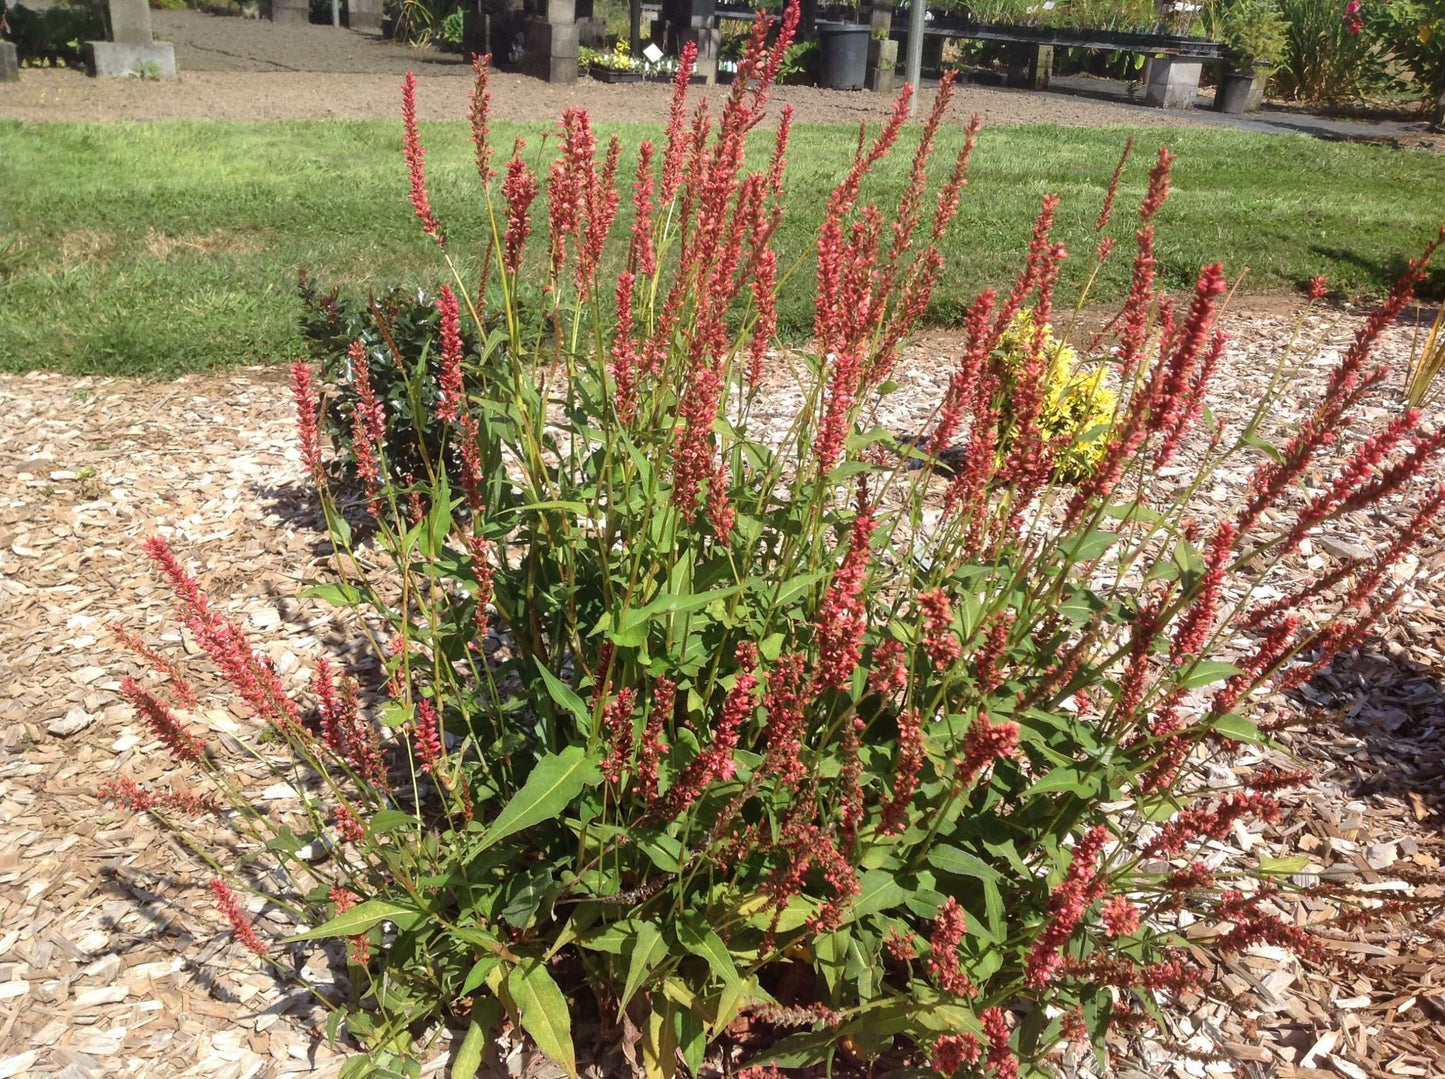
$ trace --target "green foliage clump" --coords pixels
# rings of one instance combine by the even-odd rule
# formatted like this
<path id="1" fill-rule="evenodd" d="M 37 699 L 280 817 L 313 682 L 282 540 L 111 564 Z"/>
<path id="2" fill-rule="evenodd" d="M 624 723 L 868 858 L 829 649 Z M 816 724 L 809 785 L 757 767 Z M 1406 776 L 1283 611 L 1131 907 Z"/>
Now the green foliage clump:
<path id="1" fill-rule="evenodd" d="M 1227 0 L 1223 4 L 1212 5 L 1213 18 L 1220 36 L 1231 52 L 1234 63 L 1243 68 L 1249 68 L 1256 64 L 1273 66 L 1279 64 L 1286 55 L 1289 26 L 1275 0 Z"/>
<path id="2" fill-rule="evenodd" d="M 86 3 L 73 6 L 58 5 L 39 11 L 18 4 L 5 9 L 4 18 L 10 29 L 9 38 L 16 46 L 21 65 L 83 67 L 82 45 L 86 40 L 106 40 L 105 24 L 98 7 Z"/>

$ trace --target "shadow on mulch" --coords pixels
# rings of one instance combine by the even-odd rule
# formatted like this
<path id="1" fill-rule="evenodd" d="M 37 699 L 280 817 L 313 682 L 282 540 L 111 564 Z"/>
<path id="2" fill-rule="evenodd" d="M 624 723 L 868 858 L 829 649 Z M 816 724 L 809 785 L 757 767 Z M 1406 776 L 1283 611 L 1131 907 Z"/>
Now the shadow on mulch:
<path id="1" fill-rule="evenodd" d="M 1401 653 L 1403 649 L 1374 638 L 1363 646 L 1336 657 L 1331 666 L 1298 692 L 1312 710 L 1321 709 L 1330 719 L 1293 739 L 1296 754 L 1325 766 L 1326 773 L 1333 771 L 1346 790 L 1359 797 L 1405 804 L 1415 822 L 1437 827 L 1445 823 L 1445 669 L 1416 662 Z"/>

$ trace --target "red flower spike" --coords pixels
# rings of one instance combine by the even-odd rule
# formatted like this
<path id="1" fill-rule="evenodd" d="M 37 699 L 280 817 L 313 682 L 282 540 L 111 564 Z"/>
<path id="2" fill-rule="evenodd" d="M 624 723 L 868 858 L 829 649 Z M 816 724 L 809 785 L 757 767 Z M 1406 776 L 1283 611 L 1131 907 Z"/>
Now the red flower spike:
<path id="1" fill-rule="evenodd" d="M 1009 722 L 994 724 L 981 712 L 975 719 L 965 736 L 962 755 L 955 767 L 954 784 L 956 791 L 971 787 L 983 770 L 995 761 L 1011 755 L 1017 748 L 1019 740 L 1019 729 L 1017 725 Z"/>
<path id="2" fill-rule="evenodd" d="M 927 968 L 935 983 L 942 991 L 965 997 L 977 996 L 977 988 L 962 970 L 959 961 L 957 950 L 966 932 L 966 920 L 964 912 L 954 897 L 948 896 L 936 917 L 930 941 L 930 956 L 927 962 Z"/>
<path id="3" fill-rule="evenodd" d="M 806 711 L 811 699 L 806 657 L 798 653 L 789 653 L 779 658 L 769 673 L 764 705 L 767 717 L 765 731 L 766 753 L 763 769 L 765 773 L 777 776 L 784 786 L 795 790 L 806 773 L 801 757 Z"/>
<path id="4" fill-rule="evenodd" d="M 1102 826 L 1096 826 L 1076 843 L 1072 860 L 1063 880 L 1050 896 L 1049 907 L 1050 919 L 1038 936 L 1025 961 L 1025 985 L 1040 989 L 1054 979 L 1062 965 L 1061 949 L 1070 939 L 1092 898 L 1092 887 L 1097 872 L 1099 856 L 1108 837 L 1108 831 Z"/>
<path id="5" fill-rule="evenodd" d="M 850 534 L 849 546 L 824 598 L 815 622 L 818 650 L 818 666 L 816 680 L 819 687 L 839 689 L 846 685 L 859 661 L 866 622 L 866 604 L 862 598 L 871 552 L 871 536 L 876 526 L 863 479 L 860 475 L 856 510 Z"/>
<path id="6" fill-rule="evenodd" d="M 674 89 L 666 132 L 666 143 L 659 203 L 664 206 L 672 202 L 681 183 L 689 141 L 686 124 L 687 116 L 687 90 L 697 55 L 697 43 L 688 41 L 682 47 L 674 80 Z"/>
<path id="7" fill-rule="evenodd" d="M 658 802 L 658 764 L 667 747 L 662 738 L 668 720 L 672 715 L 675 699 L 676 685 L 665 676 L 660 676 L 653 686 L 652 698 L 653 702 L 644 731 L 638 754 L 638 761 L 634 777 L 634 788 L 650 806 Z"/>
<path id="8" fill-rule="evenodd" d="M 439 716 L 430 701 L 424 699 L 416 701 L 413 728 L 413 740 L 416 753 L 424 771 L 433 771 L 444 755 L 442 727 Z"/>
<path id="9" fill-rule="evenodd" d="M 410 184 L 410 198 L 416 215 L 425 234 L 430 236 L 440 245 L 444 245 L 445 239 L 432 210 L 427 189 L 424 165 L 425 152 L 419 138 L 415 110 L 416 79 L 413 73 L 407 72 L 402 87 L 403 150 L 408 169 Z"/>
<path id="10" fill-rule="evenodd" d="M 616 698 L 605 707 L 602 717 L 602 728 L 607 735 L 609 749 L 602 765 L 602 772 L 607 782 L 616 785 L 620 784 L 623 771 L 631 759 L 633 747 L 633 728 L 632 717 L 636 700 L 636 691 L 629 686 L 621 690 Z"/>
<path id="11" fill-rule="evenodd" d="M 319 408 L 310 365 L 298 360 L 291 365 L 292 390 L 297 412 L 297 427 L 303 460 L 314 483 L 320 484 L 323 476 L 322 453 L 319 426 Z"/>
<path id="12" fill-rule="evenodd" d="M 982 1045 L 972 1034 L 941 1034 L 934 1042 L 930 1051 L 930 1066 L 943 1077 L 951 1077 L 962 1068 L 977 1061 L 982 1052 Z"/>
<path id="13" fill-rule="evenodd" d="M 507 208 L 506 214 L 507 222 L 503 238 L 503 265 L 506 271 L 515 275 L 519 269 L 523 247 L 531 231 L 530 208 L 540 189 L 535 172 L 529 168 L 520 156 L 525 143 L 521 138 L 516 138 L 513 153 L 507 164 L 501 191 Z"/>
<path id="14" fill-rule="evenodd" d="M 1103 204 L 1095 225 L 1096 232 L 1102 232 L 1109 222 L 1123 171 L 1133 148 L 1133 135 L 1126 140 L 1125 147 L 1117 164 L 1108 186 Z"/>
<path id="15" fill-rule="evenodd" d="M 343 841 L 355 843 L 361 843 L 365 838 L 365 828 L 355 815 L 346 806 L 339 806 L 334 813 L 334 822 L 338 834 Z"/>
<path id="16" fill-rule="evenodd" d="M 496 173 L 489 163 L 493 152 L 489 140 L 489 120 L 491 97 L 489 86 L 489 71 L 491 58 L 489 54 L 473 57 L 474 87 L 469 93 L 470 108 L 469 112 L 477 171 L 485 186 Z"/>
<path id="17" fill-rule="evenodd" d="M 636 176 L 633 189 L 634 214 L 627 266 L 628 273 L 649 278 L 656 273 L 656 255 L 653 242 L 653 199 L 654 185 L 652 171 L 653 145 L 649 140 L 643 140 L 639 148 Z"/>
<path id="18" fill-rule="evenodd" d="M 1106 935 L 1110 937 L 1125 936 L 1137 930 L 1140 924 L 1140 915 L 1137 907 L 1123 895 L 1115 895 L 1104 904 L 1102 915 Z"/>
<path id="19" fill-rule="evenodd" d="M 995 1007 L 984 1010 L 979 1016 L 989 1045 L 985 1065 L 992 1070 L 997 1079 L 1019 1079 L 1019 1066 L 1017 1058 L 1009 1046 L 1010 1032 L 1006 1017 L 1000 1008 Z"/>
<path id="20" fill-rule="evenodd" d="M 128 676 L 122 682 L 121 693 L 178 761 L 197 763 L 204 757 L 205 745 L 203 740 L 189 733 L 167 705 L 149 693 Z"/>
<path id="21" fill-rule="evenodd" d="M 195 708 L 199 702 L 196 690 L 176 664 L 163 654 L 150 647 L 139 636 L 128 631 L 122 623 L 116 621 L 107 624 L 107 628 L 118 641 L 142 659 L 156 667 L 168 680 L 170 689 L 178 703 L 188 708 Z"/>
<path id="22" fill-rule="evenodd" d="M 908 811 L 926 755 L 924 750 L 923 729 L 920 715 L 916 709 L 909 709 L 898 715 L 898 753 L 893 790 L 890 798 L 882 807 L 878 831 L 883 834 L 899 833 L 906 827 Z"/>
<path id="23" fill-rule="evenodd" d="M 922 645 L 936 669 L 942 671 L 961 656 L 962 647 L 952 629 L 952 613 L 950 600 L 942 589 L 933 589 L 919 594 L 917 599 L 922 615 Z"/>
<path id="24" fill-rule="evenodd" d="M 113 801 L 125 808 L 138 812 L 169 810 L 191 817 L 221 813 L 222 808 L 215 796 L 192 791 L 150 791 L 143 788 L 127 777 L 119 777 L 102 785 L 96 792 L 96 797 Z"/>
<path id="25" fill-rule="evenodd" d="M 245 947 L 258 956 L 265 957 L 268 949 L 242 910 L 238 899 L 228 884 L 220 878 L 214 878 L 210 885 L 220 911 L 229 921 L 236 939 Z"/>
<path id="26" fill-rule="evenodd" d="M 460 329 L 460 313 L 457 299 L 449 287 L 442 285 L 435 305 L 439 314 L 442 352 L 439 382 L 439 402 L 436 409 L 436 416 L 443 421 L 454 421 L 458 418 L 463 399 L 462 344 Z"/>

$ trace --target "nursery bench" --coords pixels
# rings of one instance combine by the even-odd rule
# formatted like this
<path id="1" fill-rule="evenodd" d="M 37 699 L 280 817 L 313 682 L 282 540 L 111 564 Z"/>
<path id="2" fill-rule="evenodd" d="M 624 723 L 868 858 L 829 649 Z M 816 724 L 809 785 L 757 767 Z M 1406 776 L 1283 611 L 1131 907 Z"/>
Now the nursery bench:
<path id="1" fill-rule="evenodd" d="M 1218 41 L 1169 34 L 975 23 L 944 17 L 932 20 L 925 31 L 925 50 L 931 37 L 940 47 L 944 39 L 973 39 L 1006 45 L 1006 85 L 1034 89 L 1048 88 L 1054 47 L 1150 53 L 1145 103 L 1164 108 L 1193 108 L 1203 63 L 1223 60 L 1225 47 Z M 894 27 L 892 37 L 906 41 L 907 27 Z"/>

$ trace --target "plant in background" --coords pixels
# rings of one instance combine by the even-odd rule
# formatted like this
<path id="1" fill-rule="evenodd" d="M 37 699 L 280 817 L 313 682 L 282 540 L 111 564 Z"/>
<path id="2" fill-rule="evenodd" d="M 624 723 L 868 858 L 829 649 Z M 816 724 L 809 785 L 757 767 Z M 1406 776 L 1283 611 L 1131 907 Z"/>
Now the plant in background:
<path id="1" fill-rule="evenodd" d="M 1445 369 L 1445 306 L 1442 306 L 1418 351 L 1414 352 L 1406 375 L 1405 386 L 1407 404 L 1412 408 L 1423 409 L 1437 401 L 1445 390 L 1439 383 L 1440 372 Z"/>
<path id="2" fill-rule="evenodd" d="M 1352 13 L 1345 3 L 1335 4 L 1318 0 L 1278 0 L 1278 7 L 1287 25 L 1283 57 L 1273 82 L 1284 95 L 1305 101 L 1331 103 L 1359 98 L 1386 85 L 1389 81 L 1382 55 L 1371 35 L 1360 32 L 1357 23 L 1360 0 L 1348 0 L 1356 7 Z"/>
<path id="3" fill-rule="evenodd" d="M 297 289 L 304 307 L 300 327 L 308 354 L 331 389 L 320 427 L 341 460 L 353 473 L 358 464 L 354 437 L 358 410 L 365 411 L 368 397 L 378 403 L 383 417 L 379 447 L 394 482 L 406 484 L 426 474 L 427 461 L 440 460 L 448 441 L 447 423 L 438 416 L 444 345 L 443 317 L 438 309 L 438 297 L 393 286 L 362 301 L 342 297 L 338 289 L 324 291 L 302 272 Z M 474 377 L 484 377 L 487 364 L 495 364 L 495 343 L 481 347 L 471 325 L 459 330 L 460 361 Z M 367 362 L 358 364 L 358 352 Z"/>
<path id="4" fill-rule="evenodd" d="M 226 746 L 213 754 L 165 698 L 176 682 L 126 683 L 126 695 L 201 790 L 112 789 L 109 795 L 173 823 L 226 802 L 243 863 L 214 865 L 216 901 L 243 946 L 284 969 L 320 939 L 345 945 L 353 995 L 326 1002 L 365 1051 L 345 1076 L 417 1074 L 418 1037 L 440 1021 L 464 1029 L 451 1074 L 469 1079 L 504 1015 L 570 1075 L 609 1047 L 656 1076 L 692 1073 L 746 1018 L 757 1064 L 927 1068 L 943 1076 L 1037 1074 L 1066 1039 L 1107 1057 L 1111 1030 L 1147 1027 L 1159 1004 L 1199 985 L 1188 949 L 1284 945 L 1323 965 L 1333 954 L 1276 912 L 1277 868 L 1213 874 L 1194 855 L 1248 816 L 1279 813 L 1271 792 L 1307 777 L 1268 771 L 1240 784 L 1213 759 L 1270 736 L 1248 717 L 1253 695 L 1303 682 L 1399 602 L 1390 569 L 1427 536 L 1445 496 L 1417 482 L 1445 443 L 1412 412 L 1343 451 L 1344 468 L 1323 488 L 1299 487 L 1333 439 L 1348 439 L 1386 374 L 1371 349 L 1425 270 L 1422 258 L 1337 363 L 1327 391 L 1282 448 L 1263 452 L 1260 425 L 1290 383 L 1282 370 L 1239 429 L 1195 430 L 1225 341 L 1214 325 L 1223 269 L 1208 265 L 1178 318 L 1155 282 L 1154 220 L 1168 196 L 1171 155 L 1160 149 L 1139 214 L 1132 285 L 1104 382 L 1117 398 L 1109 425 L 1052 431 L 1044 423 L 1066 355 L 1048 330 L 1064 249 L 1051 235 L 1057 198 L 1045 197 L 1018 279 L 970 304 L 962 348 L 920 446 L 902 446 L 869 418 L 939 277 L 979 125 L 974 119 L 935 189 L 929 167 L 954 91 L 943 78 L 898 204 L 886 211 L 866 199 L 868 175 L 899 139 L 912 88 L 830 193 L 816 248 L 814 342 L 785 363 L 775 350 L 779 220 L 792 113 L 785 108 L 767 160 L 750 170 L 743 155 L 798 23 L 792 5 L 773 44 L 762 15 L 719 116 L 685 100 L 695 50 L 684 51 L 664 142 L 623 166 L 615 136 L 602 151 L 584 110 L 564 110 L 556 159 L 494 158 L 482 64 L 471 119 L 499 304 L 481 313 L 452 261 L 460 243 L 432 210 L 408 75 L 402 112 L 412 207 L 452 278 L 436 301 L 441 356 L 364 342 L 352 355 L 354 453 L 373 539 L 358 547 L 324 465 L 321 426 L 330 391 L 305 362 L 292 368 L 301 444 L 338 556 L 334 575 L 309 592 L 353 612 L 383 672 L 374 690 L 317 656 L 309 700 L 296 702 L 160 538 L 147 546 L 195 639 L 270 735 L 256 760 L 305 793 L 303 831 L 279 828 L 236 788 Z M 1319 524 L 1410 491 L 1412 501 L 1378 551 L 1311 583 L 1270 573 Z M 439 452 L 411 393 L 421 473 L 397 485 L 395 403 L 374 390 L 385 366 L 408 370 L 447 443 Z M 259 933 L 235 895 L 242 887 L 272 896 L 302 924 L 283 941 Z M 1190 507 L 1219 470 L 1252 473 L 1238 504 L 1202 524 Z M 529 242 L 545 251 L 545 318 L 532 322 L 516 307 Z M 801 371 L 802 406 L 782 433 L 759 421 L 760 400 Z M 623 196 L 633 203 L 624 273 L 603 275 L 602 258 Z M 1100 443 L 1077 486 L 1056 481 L 1060 458 L 1081 441 Z M 1184 942 L 1172 930 L 1182 909 L 1213 928 Z M 469 333 L 495 351 L 495 364 L 470 361 Z M 950 470 L 907 468 L 918 457 L 957 460 Z"/>
<path id="5" fill-rule="evenodd" d="M 1433 121 L 1437 124 L 1445 123 L 1445 0 L 1377 0 L 1360 9 L 1365 30 L 1372 39 L 1378 41 L 1394 62 L 1403 66 L 1410 76 L 1414 97 L 1424 100 L 1433 113 Z"/>
<path id="6" fill-rule="evenodd" d="M 1020 310 L 1000 336 L 992 361 L 998 385 L 1000 416 L 998 453 L 1005 454 L 1011 449 L 1016 432 L 1014 410 L 1016 401 L 1027 400 L 1017 384 L 1037 352 L 1047 362 L 1042 375 L 1042 398 L 1036 422 L 1045 438 L 1060 447 L 1053 460 L 1053 475 L 1057 482 L 1075 484 L 1086 480 L 1102 458 L 1118 399 L 1115 390 L 1105 383 L 1105 366 L 1097 363 L 1091 371 L 1079 371 L 1077 350 L 1054 336 L 1052 325 L 1036 326 L 1033 310 Z"/>
<path id="7" fill-rule="evenodd" d="M 1210 5 L 1205 29 L 1208 35 L 1226 43 L 1231 55 L 1231 61 L 1240 71 L 1251 72 L 1257 67 L 1275 67 L 1285 58 L 1289 27 L 1275 0 L 1233 0 Z"/>
<path id="8" fill-rule="evenodd" d="M 87 40 L 106 40 L 105 23 L 97 7 L 82 3 L 75 6 L 56 5 L 38 11 L 22 5 L 11 5 L 6 8 L 4 18 L 9 30 L 7 38 L 15 44 L 20 63 L 31 66 L 83 66 L 82 43 Z"/>

